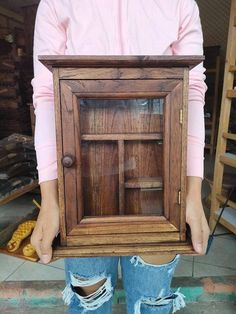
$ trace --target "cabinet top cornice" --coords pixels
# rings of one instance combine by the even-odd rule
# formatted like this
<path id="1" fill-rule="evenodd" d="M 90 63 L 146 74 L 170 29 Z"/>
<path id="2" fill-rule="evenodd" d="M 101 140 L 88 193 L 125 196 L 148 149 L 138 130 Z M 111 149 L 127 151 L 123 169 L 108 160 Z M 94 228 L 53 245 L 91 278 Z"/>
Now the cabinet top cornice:
<path id="1" fill-rule="evenodd" d="M 82 68 L 86 67 L 107 68 L 114 67 L 118 68 L 129 67 L 143 67 L 141 68 L 150 67 L 164 67 L 168 68 L 173 67 L 189 68 L 190 69 L 194 67 L 204 60 L 204 56 L 196 55 L 190 56 L 157 56 L 153 55 L 127 56 L 112 56 L 108 55 L 104 56 L 95 56 L 93 55 L 89 56 L 85 55 L 81 56 L 75 55 L 42 55 L 37 58 L 52 72 L 52 68 Z"/>

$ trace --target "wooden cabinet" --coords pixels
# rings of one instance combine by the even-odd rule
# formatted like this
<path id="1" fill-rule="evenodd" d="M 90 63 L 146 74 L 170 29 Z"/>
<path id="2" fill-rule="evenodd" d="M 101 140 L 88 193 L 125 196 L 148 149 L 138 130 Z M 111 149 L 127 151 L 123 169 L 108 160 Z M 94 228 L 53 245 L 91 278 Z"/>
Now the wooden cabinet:
<path id="1" fill-rule="evenodd" d="M 187 114 L 188 90 L 188 70 L 202 61 L 202 57 L 194 57 L 116 56 L 112 57 L 98 56 L 43 56 L 39 59 L 53 72 L 55 92 L 55 108 L 61 228 L 60 237 L 60 245 L 55 249 L 54 256 L 131 255 L 141 253 L 171 252 L 182 253 L 193 253 L 192 245 L 186 237 L 185 208 L 186 178 Z"/>

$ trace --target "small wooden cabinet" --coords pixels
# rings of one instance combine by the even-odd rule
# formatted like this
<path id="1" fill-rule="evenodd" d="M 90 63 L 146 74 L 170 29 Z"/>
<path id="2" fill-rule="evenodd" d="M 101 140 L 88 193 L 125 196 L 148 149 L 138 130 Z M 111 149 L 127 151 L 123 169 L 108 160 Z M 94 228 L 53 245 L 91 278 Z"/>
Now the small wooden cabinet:
<path id="1" fill-rule="evenodd" d="M 185 208 L 186 182 L 187 111 L 189 69 L 202 61 L 204 57 L 194 56 L 177 57 L 135 56 L 41 56 L 39 60 L 53 72 L 55 93 L 55 109 L 61 230 L 60 235 L 60 245 L 55 248 L 54 256 L 83 256 L 148 254 L 173 252 L 178 253 L 194 253 L 192 246 L 186 235 Z"/>

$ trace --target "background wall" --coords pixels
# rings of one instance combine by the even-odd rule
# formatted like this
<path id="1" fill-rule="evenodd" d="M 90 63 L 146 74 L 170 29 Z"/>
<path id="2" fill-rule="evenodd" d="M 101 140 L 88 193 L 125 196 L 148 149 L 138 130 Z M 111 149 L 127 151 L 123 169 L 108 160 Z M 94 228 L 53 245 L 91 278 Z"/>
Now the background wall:
<path id="1" fill-rule="evenodd" d="M 228 31 L 229 17 L 231 0 L 197 0 L 200 12 L 201 18 L 204 37 L 204 46 L 221 45 L 221 54 L 224 58 L 226 51 Z"/>

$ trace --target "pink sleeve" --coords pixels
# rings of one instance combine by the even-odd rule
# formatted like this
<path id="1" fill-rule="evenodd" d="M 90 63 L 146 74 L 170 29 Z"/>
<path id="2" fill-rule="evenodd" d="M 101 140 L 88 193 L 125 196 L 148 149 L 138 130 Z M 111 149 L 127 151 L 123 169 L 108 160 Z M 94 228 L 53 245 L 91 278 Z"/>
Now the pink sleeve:
<path id="1" fill-rule="evenodd" d="M 204 166 L 203 168 L 205 134 L 204 115 L 205 94 L 207 87 L 204 81 L 206 76 L 204 74 L 205 70 L 202 63 L 190 71 L 189 80 L 189 94 L 188 117 L 188 135 L 187 158 L 187 176 L 195 176 L 203 178 Z M 203 55 L 203 38 L 198 6 L 194 0 L 182 0 L 180 8 L 180 20 L 179 39 L 172 45 L 173 53 L 177 55 Z"/>
<path id="2" fill-rule="evenodd" d="M 38 61 L 38 55 L 53 55 L 64 54 L 65 49 L 66 37 L 64 29 L 58 21 L 54 5 L 54 0 L 41 0 L 38 9 L 36 18 L 34 38 L 34 77 L 32 81 L 33 91 L 33 103 L 35 111 L 36 120 L 35 131 L 35 137 L 34 137 L 37 160 L 37 168 L 39 176 L 39 183 L 57 178 L 57 167 L 56 142 L 54 108 L 54 103 L 53 82 L 52 73 Z"/>

